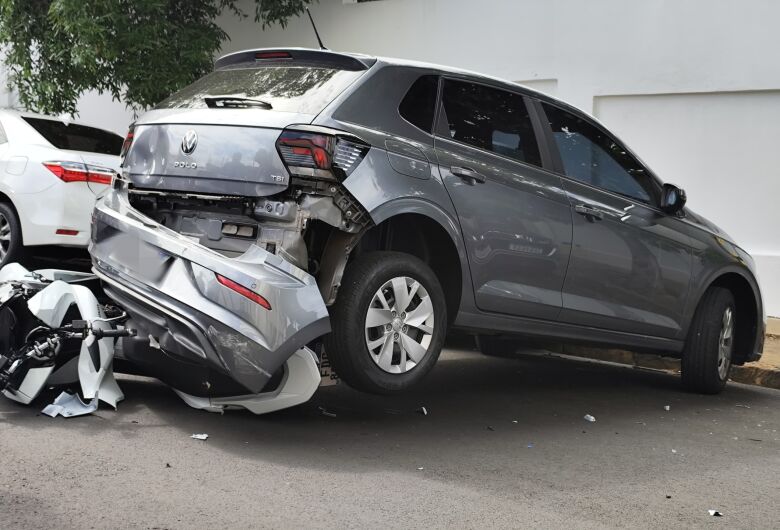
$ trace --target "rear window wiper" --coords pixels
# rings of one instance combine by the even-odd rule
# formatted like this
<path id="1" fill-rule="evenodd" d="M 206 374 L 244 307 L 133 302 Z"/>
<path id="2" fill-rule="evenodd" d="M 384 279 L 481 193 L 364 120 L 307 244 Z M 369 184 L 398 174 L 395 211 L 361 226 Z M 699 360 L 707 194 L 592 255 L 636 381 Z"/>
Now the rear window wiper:
<path id="1" fill-rule="evenodd" d="M 272 109 L 272 105 L 268 102 L 257 99 L 238 96 L 204 96 L 203 100 L 206 104 L 208 108 L 241 108 L 256 107 L 269 110 Z"/>

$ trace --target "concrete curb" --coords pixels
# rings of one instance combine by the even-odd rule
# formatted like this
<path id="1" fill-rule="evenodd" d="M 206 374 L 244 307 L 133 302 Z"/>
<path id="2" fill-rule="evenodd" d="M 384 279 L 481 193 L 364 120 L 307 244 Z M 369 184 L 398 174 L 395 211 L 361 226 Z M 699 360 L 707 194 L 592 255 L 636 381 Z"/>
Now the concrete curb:
<path id="1" fill-rule="evenodd" d="M 567 356 L 598 360 L 641 368 L 660 370 L 678 373 L 680 369 L 680 360 L 672 358 L 615 349 L 602 349 L 571 345 L 551 349 L 552 353 L 559 353 Z M 776 389 L 780 389 L 780 367 L 762 365 L 761 363 L 752 363 L 742 366 L 733 366 L 731 373 L 730 380 L 741 383 Z"/>

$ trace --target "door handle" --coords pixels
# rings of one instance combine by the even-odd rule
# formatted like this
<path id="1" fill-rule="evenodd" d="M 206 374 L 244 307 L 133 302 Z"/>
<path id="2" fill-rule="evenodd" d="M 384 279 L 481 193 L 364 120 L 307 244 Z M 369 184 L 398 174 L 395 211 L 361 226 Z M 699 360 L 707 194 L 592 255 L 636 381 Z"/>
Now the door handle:
<path id="1" fill-rule="evenodd" d="M 467 167 L 462 167 L 454 166 L 450 168 L 452 174 L 461 178 L 478 183 L 486 183 L 486 177 L 475 170 L 471 168 Z"/>
<path id="2" fill-rule="evenodd" d="M 579 204 L 574 207 L 575 212 L 586 217 L 589 221 L 594 222 L 603 219 L 603 212 L 598 209 L 585 204 Z"/>

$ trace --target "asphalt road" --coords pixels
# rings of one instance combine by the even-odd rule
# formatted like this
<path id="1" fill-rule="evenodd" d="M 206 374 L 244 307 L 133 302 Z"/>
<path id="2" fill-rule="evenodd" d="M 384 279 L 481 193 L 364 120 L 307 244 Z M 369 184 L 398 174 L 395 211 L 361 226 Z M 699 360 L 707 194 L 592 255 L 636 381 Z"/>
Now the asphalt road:
<path id="1" fill-rule="evenodd" d="M 703 527 L 778 528 L 780 520 L 780 392 L 734 384 L 718 397 L 682 393 L 672 375 L 548 358 L 495 359 L 461 351 L 448 351 L 421 390 L 396 398 L 368 396 L 341 386 L 322 389 L 306 406 L 259 418 L 243 411 L 217 415 L 190 409 L 162 384 L 148 379 L 123 378 L 119 381 L 127 397 L 116 412 L 102 408 L 93 417 L 53 419 L 37 414 L 43 403 L 31 408 L 0 399 L 0 526 L 7 528 L 60 528 L 439 527 Z M 209 433 L 206 442 L 190 439 L 191 433 Z M 709 508 L 723 512 L 722 519 L 709 516 Z M 423 405 L 429 410 L 427 417 L 415 411 Z M 584 421 L 584 414 L 594 415 L 596 423 Z M 321 406 L 337 417 L 322 415 Z"/>

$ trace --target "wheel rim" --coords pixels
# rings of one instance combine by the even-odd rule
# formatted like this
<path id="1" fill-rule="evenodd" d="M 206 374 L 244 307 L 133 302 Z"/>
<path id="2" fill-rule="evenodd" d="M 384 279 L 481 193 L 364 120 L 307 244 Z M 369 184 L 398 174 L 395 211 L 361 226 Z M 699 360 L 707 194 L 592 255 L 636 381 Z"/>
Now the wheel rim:
<path id="1" fill-rule="evenodd" d="M 406 373 L 422 362 L 428 352 L 434 328 L 434 311 L 432 301 L 426 289 L 415 279 L 404 276 L 394 278 L 384 283 L 375 293 L 368 308 L 365 321 L 365 339 L 371 359 L 384 371 L 395 374 Z"/>
<path id="2" fill-rule="evenodd" d="M 0 263 L 4 260 L 9 250 L 11 242 L 11 228 L 7 218 L 2 214 L 0 212 Z"/>
<path id="3" fill-rule="evenodd" d="M 727 307 L 723 313 L 721 329 L 719 336 L 718 361 L 718 371 L 721 381 L 727 377 L 730 366 L 733 347 L 733 340 L 734 324 L 733 311 L 731 307 Z"/>

